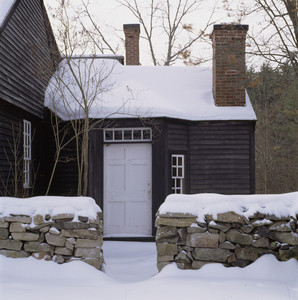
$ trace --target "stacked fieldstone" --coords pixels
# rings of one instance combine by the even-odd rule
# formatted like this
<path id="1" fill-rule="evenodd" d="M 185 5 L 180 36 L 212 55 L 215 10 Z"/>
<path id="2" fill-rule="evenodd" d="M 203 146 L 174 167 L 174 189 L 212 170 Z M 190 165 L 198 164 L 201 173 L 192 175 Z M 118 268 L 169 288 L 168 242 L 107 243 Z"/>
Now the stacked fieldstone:
<path id="1" fill-rule="evenodd" d="M 157 216 L 156 223 L 157 231 L 156 236 L 157 254 L 157 263 L 159 271 L 169 263 L 175 262 L 180 269 L 198 269 L 207 263 L 215 262 L 222 263 L 226 266 L 233 266 L 244 267 L 251 263 L 264 254 L 273 254 L 279 260 L 283 261 L 293 258 L 298 259 L 298 215 L 279 218 L 273 215 L 268 215 L 257 213 L 247 218 L 239 215 L 233 212 L 220 213 L 214 218 L 210 215 L 205 215 L 205 222 L 198 222 L 196 216 L 190 214 L 172 213 L 161 214 Z"/>
<path id="2" fill-rule="evenodd" d="M 97 213 L 97 219 L 91 219 L 85 216 L 78 216 L 76 221 L 74 214 L 60 214 L 51 216 L 50 214 L 29 216 L 23 215 L 11 215 L 0 218 L 0 254 L 10 257 L 15 257 L 15 258 L 32 256 L 39 259 L 53 260 L 60 264 L 73 260 L 81 260 L 101 270 L 103 259 L 103 253 L 101 248 L 103 243 L 103 238 L 102 213 Z"/>

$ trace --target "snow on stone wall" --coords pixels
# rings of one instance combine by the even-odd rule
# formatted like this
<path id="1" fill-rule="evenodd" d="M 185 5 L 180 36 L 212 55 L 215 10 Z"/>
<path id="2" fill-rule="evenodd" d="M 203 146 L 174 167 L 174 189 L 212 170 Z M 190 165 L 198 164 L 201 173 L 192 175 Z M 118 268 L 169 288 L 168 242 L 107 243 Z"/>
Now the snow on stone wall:
<path id="1" fill-rule="evenodd" d="M 101 270 L 103 258 L 102 248 L 103 238 L 102 212 L 93 199 L 86 197 L 38 197 L 23 199 L 0 197 L 0 254 L 10 257 L 27 257 L 32 256 L 39 259 L 53 260 L 58 263 L 62 263 L 74 260 L 81 260 Z"/>
<path id="2" fill-rule="evenodd" d="M 266 195 L 228 196 L 212 194 L 196 195 L 171 195 L 160 208 L 156 220 L 157 234 L 156 232 L 157 262 L 159 271 L 169 263 L 175 262 L 180 269 L 198 269 L 205 264 L 213 262 L 222 263 L 226 266 L 233 266 L 244 267 L 251 263 L 264 254 L 273 254 L 277 259 L 284 261 L 293 258 L 298 259 L 298 197 L 298 193 L 292 193 L 281 195 Z M 233 199 L 234 203 L 229 203 L 228 199 Z"/>

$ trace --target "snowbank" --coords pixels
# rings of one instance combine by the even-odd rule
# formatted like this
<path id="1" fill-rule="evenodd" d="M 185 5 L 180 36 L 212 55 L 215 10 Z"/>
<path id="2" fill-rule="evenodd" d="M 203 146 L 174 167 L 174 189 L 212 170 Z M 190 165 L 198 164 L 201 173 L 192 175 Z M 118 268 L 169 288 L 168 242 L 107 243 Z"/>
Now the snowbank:
<path id="1" fill-rule="evenodd" d="M 69 65 L 64 59 L 60 64 L 59 68 L 52 78 L 47 88 L 45 98 L 45 106 L 58 113 L 59 117 L 65 120 L 76 118 L 83 118 L 84 114 L 79 108 L 83 102 L 80 87 L 84 89 L 88 107 L 90 108 L 89 116 L 93 118 L 101 118 L 110 117 L 114 118 L 133 117 L 167 117 L 197 121 L 202 120 L 256 120 L 256 116 L 247 95 L 245 107 L 221 107 L 215 106 L 212 91 L 212 70 L 199 67 L 129 66 L 124 66 L 115 60 L 107 59 L 84 59 L 72 59 Z M 73 74 L 79 79 L 79 86 Z"/>
<path id="2" fill-rule="evenodd" d="M 68 197 L 46 196 L 37 196 L 39 197 L 24 198 L 0 197 L 0 218 L 3 217 L 11 215 L 9 214 L 20 215 L 25 215 L 31 217 L 35 215 L 43 215 L 49 214 L 53 216 L 60 214 L 74 214 L 74 221 L 78 220 L 78 216 L 84 216 L 90 219 L 97 219 L 97 214 L 101 212 L 101 209 L 98 207 L 93 199 L 89 197 Z"/>
<path id="3" fill-rule="evenodd" d="M 294 216 L 298 214 L 298 192 L 273 195 L 234 195 L 208 194 L 182 195 L 175 194 L 169 195 L 159 209 L 159 215 L 175 213 L 190 214 L 197 217 L 197 222 L 204 222 L 204 215 L 211 214 L 215 219 L 217 214 L 232 211 L 239 215 L 247 218 L 254 215 L 257 212 L 264 214 L 271 214 L 277 217 L 290 216 Z"/>

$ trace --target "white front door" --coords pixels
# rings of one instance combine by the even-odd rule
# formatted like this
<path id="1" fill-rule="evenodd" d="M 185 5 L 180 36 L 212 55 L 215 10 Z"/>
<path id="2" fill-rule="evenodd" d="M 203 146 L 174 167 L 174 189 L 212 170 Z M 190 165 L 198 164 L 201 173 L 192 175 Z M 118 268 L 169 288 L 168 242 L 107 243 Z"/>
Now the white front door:
<path id="1" fill-rule="evenodd" d="M 152 233 L 152 202 L 151 198 L 152 184 L 152 149 L 151 144 L 138 144 L 133 143 L 129 144 L 104 144 L 104 234 L 125 234 L 130 235 L 145 234 L 147 235 Z"/>

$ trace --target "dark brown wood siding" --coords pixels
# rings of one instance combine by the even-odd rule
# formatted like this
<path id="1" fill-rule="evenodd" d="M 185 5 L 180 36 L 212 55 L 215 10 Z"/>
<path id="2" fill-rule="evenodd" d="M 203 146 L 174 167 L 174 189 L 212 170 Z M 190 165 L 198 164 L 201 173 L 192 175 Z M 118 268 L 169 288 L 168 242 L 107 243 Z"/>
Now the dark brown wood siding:
<path id="1" fill-rule="evenodd" d="M 234 194 L 247 194 L 254 193 L 254 143 L 253 145 L 254 122 L 221 121 L 223 122 L 200 122 L 189 125 L 189 140 L 190 144 L 189 155 L 189 167 L 190 193 L 211 193 Z"/>
<path id="2" fill-rule="evenodd" d="M 38 194 L 43 193 L 44 181 L 43 173 L 41 169 L 41 162 L 44 154 L 42 149 L 43 145 L 40 141 L 41 139 L 42 126 L 40 118 L 35 117 L 28 113 L 26 114 L 21 110 L 1 100 L 0 101 L 0 195 L 14 196 L 14 188 L 11 186 L 15 175 L 15 160 L 19 161 L 17 170 L 18 182 L 19 180 L 18 189 L 18 196 L 29 196 L 33 194 Z M 34 185 L 31 189 L 22 190 L 23 176 L 22 170 L 23 166 L 23 121 L 24 119 L 31 122 L 32 144 L 32 153 L 31 178 Z"/>
<path id="3" fill-rule="evenodd" d="M 54 57 L 57 57 L 57 48 L 48 21 L 42 1 L 38 0 L 33 0 L 19 1 L 17 0 L 10 15 L 8 20 L 4 23 L 0 30 L 0 95 L 0 99 L 10 103 L 40 118 L 43 118 L 44 102 L 44 92 L 54 67 Z"/>

